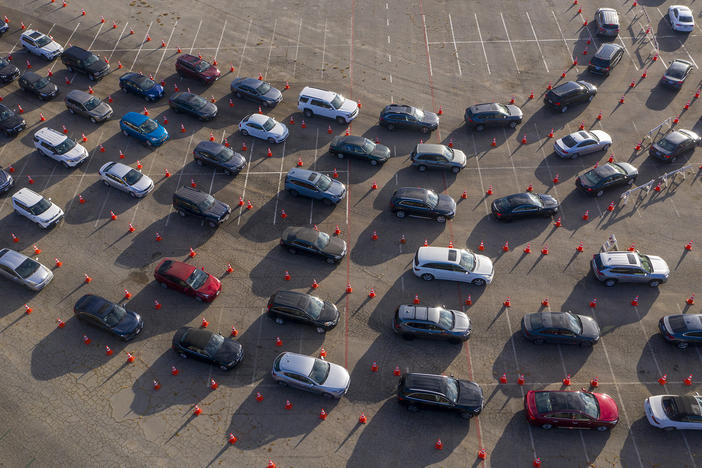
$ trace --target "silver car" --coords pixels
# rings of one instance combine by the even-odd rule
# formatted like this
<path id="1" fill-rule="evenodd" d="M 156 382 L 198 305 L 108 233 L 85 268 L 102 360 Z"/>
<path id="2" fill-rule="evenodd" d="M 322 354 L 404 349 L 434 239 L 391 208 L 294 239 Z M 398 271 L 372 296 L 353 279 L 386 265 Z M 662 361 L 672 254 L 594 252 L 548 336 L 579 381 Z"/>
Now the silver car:
<path id="1" fill-rule="evenodd" d="M 54 276 L 52 272 L 47 267 L 19 252 L 4 247 L 0 252 L 0 275 L 16 282 L 31 290 L 38 291 L 42 289 L 51 282 Z"/>
<path id="2" fill-rule="evenodd" d="M 612 143 L 612 139 L 610 135 L 603 131 L 599 130 L 594 130 L 590 131 L 580 130 L 557 140 L 554 144 L 554 151 L 560 157 L 566 159 L 573 159 L 581 155 L 599 151 L 607 151 Z"/>
<path id="3" fill-rule="evenodd" d="M 99 169 L 99 174 L 105 185 L 114 187 L 129 193 L 129 195 L 135 198 L 141 198 L 145 196 L 154 189 L 154 183 L 149 177 L 134 169 L 124 164 L 116 162 L 108 162 Z"/>
<path id="4" fill-rule="evenodd" d="M 656 287 L 668 280 L 670 270 L 665 260 L 657 256 L 641 254 L 637 251 L 611 251 L 594 254 L 591 265 L 595 277 L 610 288 L 620 282 L 648 283 L 650 287 Z"/>
<path id="5" fill-rule="evenodd" d="M 420 172 L 424 172 L 429 168 L 449 169 L 456 174 L 466 167 L 467 157 L 461 150 L 450 148 L 448 146 L 437 144 L 419 143 L 415 148 L 410 155 L 412 163 Z"/>
<path id="6" fill-rule="evenodd" d="M 318 393 L 330 398 L 341 398 L 348 390 L 350 383 L 350 376 L 344 367 L 314 357 L 288 352 L 282 352 L 273 362 L 272 376 L 281 386 L 290 386 L 311 392 Z"/>

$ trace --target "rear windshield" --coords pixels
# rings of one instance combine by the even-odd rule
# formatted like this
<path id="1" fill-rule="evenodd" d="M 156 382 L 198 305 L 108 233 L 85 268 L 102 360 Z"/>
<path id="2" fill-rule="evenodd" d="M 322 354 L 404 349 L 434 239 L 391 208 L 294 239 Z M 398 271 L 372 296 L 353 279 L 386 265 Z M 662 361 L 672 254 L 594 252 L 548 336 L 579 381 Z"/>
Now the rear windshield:
<path id="1" fill-rule="evenodd" d="M 614 30 L 619 28 L 619 25 L 617 24 L 602 24 L 603 28 L 608 29 Z"/>
<path id="2" fill-rule="evenodd" d="M 680 315 L 672 316 L 668 317 L 668 322 L 671 329 L 674 333 L 681 333 L 686 331 L 687 327 L 685 323 L 684 317 Z"/>
<path id="3" fill-rule="evenodd" d="M 693 18 L 690 16 L 680 16 L 679 19 L 679 21 L 685 23 L 689 23 L 693 22 Z"/>
<path id="4" fill-rule="evenodd" d="M 593 57 L 590 63 L 595 66 L 604 67 L 605 67 L 609 66 L 610 62 L 610 60 L 596 57 Z"/>
<path id="5" fill-rule="evenodd" d="M 562 138 L 562 142 L 569 148 L 570 148 L 576 145 L 577 142 L 576 141 L 571 135 L 567 135 L 566 137 Z"/>

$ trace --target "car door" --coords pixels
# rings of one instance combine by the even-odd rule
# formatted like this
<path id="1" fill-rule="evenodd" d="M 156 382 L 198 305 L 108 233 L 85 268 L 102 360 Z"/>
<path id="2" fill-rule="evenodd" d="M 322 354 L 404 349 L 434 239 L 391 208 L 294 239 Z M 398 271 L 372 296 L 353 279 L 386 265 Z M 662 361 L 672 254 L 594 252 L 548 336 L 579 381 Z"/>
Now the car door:
<path id="1" fill-rule="evenodd" d="M 309 390 L 311 386 L 311 382 L 305 377 L 301 375 L 291 372 L 285 372 L 282 374 L 286 377 L 286 381 L 290 386 L 306 390 Z"/>
<path id="2" fill-rule="evenodd" d="M 539 207 L 532 205 L 520 205 L 512 210 L 512 216 L 516 218 L 522 218 L 536 215 L 539 211 Z"/>
<path id="3" fill-rule="evenodd" d="M 436 399 L 435 395 L 427 393 L 421 392 L 415 392 L 408 394 L 406 398 L 413 404 L 418 406 L 427 407 L 436 407 Z"/>
<path id="4" fill-rule="evenodd" d="M 18 283 L 23 284 L 24 283 L 16 272 L 11 268 L 5 265 L 0 265 L 0 276 L 2 276 L 6 278 L 14 281 Z"/>
<path id="5" fill-rule="evenodd" d="M 400 201 L 399 206 L 406 210 L 406 211 L 409 216 L 425 218 L 428 217 L 428 209 L 421 202 L 412 200 L 405 200 L 401 202 Z"/>
<path id="6" fill-rule="evenodd" d="M 689 342 L 692 343 L 702 344 L 702 331 L 691 331 L 683 334 L 684 339 Z"/>
<path id="7" fill-rule="evenodd" d="M 553 425 L 555 427 L 571 427 L 572 421 L 572 413 L 565 411 L 563 412 L 557 412 L 547 413 L 546 417 L 544 418 L 546 423 Z"/>
<path id="8" fill-rule="evenodd" d="M 196 77 L 197 74 L 196 74 L 195 70 L 191 64 L 186 62 L 182 62 L 182 68 L 183 72 L 186 77 L 192 78 Z"/>
<path id="9" fill-rule="evenodd" d="M 408 329 L 409 328 L 415 336 L 417 336 L 425 338 L 431 335 L 428 329 L 428 324 L 423 322 L 413 321 L 409 321 L 405 323 Z"/>
<path id="10" fill-rule="evenodd" d="M 258 94 L 256 90 L 249 86 L 245 85 L 241 87 L 241 88 L 243 96 L 247 99 L 256 102 L 260 101 L 259 95 Z"/>
<path id="11" fill-rule="evenodd" d="M 250 121 L 246 123 L 247 129 L 247 130 L 250 134 L 251 135 L 260 139 L 266 139 L 265 130 L 258 124 Z"/>
<path id="12" fill-rule="evenodd" d="M 108 172 L 105 176 L 105 177 L 109 184 L 114 187 L 124 191 L 127 190 L 126 186 L 123 180 L 119 177 L 113 174 L 109 173 Z"/>
<path id="13" fill-rule="evenodd" d="M 577 154 L 582 155 L 594 152 L 598 150 L 599 146 L 595 140 L 591 139 L 586 139 L 579 143 L 577 147 Z"/>
<path id="14" fill-rule="evenodd" d="M 597 426 L 596 421 L 586 414 L 579 411 L 575 411 L 571 413 L 571 427 L 576 428 L 589 429 L 593 428 Z"/>
<path id="15" fill-rule="evenodd" d="M 649 276 L 648 272 L 641 267 L 633 266 L 629 268 L 628 275 L 630 279 L 627 280 L 631 282 L 643 283 L 649 281 Z"/>
<path id="16" fill-rule="evenodd" d="M 473 276 L 470 272 L 466 270 L 461 266 L 457 264 L 448 264 L 443 264 L 446 268 L 451 280 L 455 281 L 464 282 L 469 282 L 473 280 Z"/>

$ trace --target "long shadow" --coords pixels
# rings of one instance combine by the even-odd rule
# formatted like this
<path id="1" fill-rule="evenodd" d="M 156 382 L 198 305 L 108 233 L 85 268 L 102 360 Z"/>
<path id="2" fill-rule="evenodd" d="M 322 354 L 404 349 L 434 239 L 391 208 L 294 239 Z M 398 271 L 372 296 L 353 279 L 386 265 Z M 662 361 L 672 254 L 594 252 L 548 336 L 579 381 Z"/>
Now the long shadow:
<path id="1" fill-rule="evenodd" d="M 545 230 L 550 229 L 550 220 L 546 218 L 536 218 L 517 220 L 510 222 L 497 221 L 492 215 L 485 215 L 478 221 L 468 236 L 466 247 L 477 253 L 492 257 L 502 255 L 505 241 L 509 243 L 509 249 L 523 248 L 527 243 L 540 236 Z M 485 247 L 483 253 L 477 250 L 482 241 Z M 534 244 L 530 247 L 536 252 L 538 246 Z"/>
<path id="2" fill-rule="evenodd" d="M 694 375 L 699 367 L 699 361 L 695 349 L 691 348 L 681 350 L 675 345 L 667 342 L 661 335 L 659 329 L 646 330 L 651 334 L 643 348 L 637 364 L 637 377 L 652 395 L 674 393 L 679 392 L 684 394 L 682 383 L 690 374 Z M 660 377 L 656 364 L 660 367 L 660 372 L 667 376 L 668 386 L 664 387 L 657 382 Z"/>

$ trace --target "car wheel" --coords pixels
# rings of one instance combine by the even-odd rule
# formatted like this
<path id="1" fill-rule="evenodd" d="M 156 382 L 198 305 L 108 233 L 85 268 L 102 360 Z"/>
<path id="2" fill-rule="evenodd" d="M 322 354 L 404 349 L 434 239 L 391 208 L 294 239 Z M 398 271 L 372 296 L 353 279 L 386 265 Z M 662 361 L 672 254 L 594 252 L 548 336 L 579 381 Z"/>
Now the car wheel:
<path id="1" fill-rule="evenodd" d="M 485 129 L 485 126 L 482 124 L 478 124 L 480 125 L 476 125 L 474 128 L 476 131 L 481 132 Z"/>
<path id="2" fill-rule="evenodd" d="M 566 106 L 562 106 L 561 109 L 561 113 L 565 113 L 568 109 L 568 108 L 567 104 Z"/>
<path id="3" fill-rule="evenodd" d="M 331 264 L 335 264 L 336 262 L 333 257 L 328 257 L 325 259 L 326 263 Z"/>
<path id="4" fill-rule="evenodd" d="M 71 114 L 75 114 L 75 110 L 74 110 L 71 108 L 68 109 Z"/>
<path id="5" fill-rule="evenodd" d="M 96 79 L 95 75 L 93 74 L 88 74 L 88 79 L 91 81 L 95 81 Z"/>
<path id="6" fill-rule="evenodd" d="M 103 180 L 103 183 L 107 186 L 109 187 L 111 185 L 105 180 Z"/>
<path id="7" fill-rule="evenodd" d="M 122 92 L 127 93 L 128 93 L 128 89 L 127 91 L 126 87 L 121 86 L 120 88 Z"/>
<path id="8" fill-rule="evenodd" d="M 233 173 L 229 170 L 227 169 L 223 169 L 225 170 L 223 171 L 225 175 L 231 176 L 232 174 Z"/>
<path id="9" fill-rule="evenodd" d="M 685 349 L 690 345 L 686 342 L 679 342 L 678 344 L 677 342 L 677 347 L 680 349 Z"/>
<path id="10" fill-rule="evenodd" d="M 423 273 L 425 274 L 422 274 L 421 278 L 426 281 L 430 281 L 434 279 L 434 277 L 433 275 L 428 273 Z"/>
<path id="11" fill-rule="evenodd" d="M 179 355 L 181 358 L 186 359 L 188 358 L 187 354 L 186 354 L 182 352 L 180 352 Z"/>
<path id="12" fill-rule="evenodd" d="M 186 213 L 182 210 L 178 210 L 178 212 L 181 217 L 185 217 L 186 215 Z"/>
<path id="13" fill-rule="evenodd" d="M 4 133 L 7 138 L 8 136 L 8 138 L 13 136 L 11 131 L 7 130 L 5 130 Z"/>
<path id="14" fill-rule="evenodd" d="M 612 287 L 616 285 L 617 281 L 618 280 L 614 279 L 610 278 L 611 279 L 608 279 L 604 282 L 605 286 L 610 287 Z"/>
<path id="15" fill-rule="evenodd" d="M 607 426 L 598 426 L 596 429 L 601 432 L 607 431 L 610 428 Z"/>
<path id="16" fill-rule="evenodd" d="M 461 168 L 457 166 L 455 166 L 451 168 L 452 173 L 457 174 L 461 171 Z"/>
<path id="17" fill-rule="evenodd" d="M 374 159 L 372 159 L 371 158 L 370 163 L 372 166 L 376 166 L 378 165 L 378 161 Z"/>
<path id="18" fill-rule="evenodd" d="M 610 144 L 607 144 L 603 146 L 602 151 L 606 151 L 605 152 L 610 148 Z"/>
<path id="19" fill-rule="evenodd" d="M 550 430 L 553 426 L 552 425 L 547 423 L 548 424 L 545 424 L 541 425 L 541 428 L 546 430 Z"/>
<path id="20" fill-rule="evenodd" d="M 198 166 L 203 166 L 203 164 L 202 160 L 198 159 L 195 160 L 195 161 Z"/>
<path id="21" fill-rule="evenodd" d="M 392 124 L 387 124 L 385 128 L 389 131 L 393 131 L 395 128 L 396 127 Z"/>
<path id="22" fill-rule="evenodd" d="M 594 99 L 594 95 L 590 95 L 588 98 L 588 102 L 590 102 Z"/>
<path id="23" fill-rule="evenodd" d="M 146 96 L 146 100 L 149 102 L 155 102 L 156 100 L 156 98 L 151 96 Z"/>
<path id="24" fill-rule="evenodd" d="M 446 221 L 446 217 L 444 216 L 437 216 L 436 219 L 437 222 L 440 223 L 445 223 Z"/>
<path id="25" fill-rule="evenodd" d="M 540 338 L 538 338 L 533 340 L 533 343 L 537 345 L 541 345 L 544 344 L 544 340 Z"/>
<path id="26" fill-rule="evenodd" d="M 652 280 L 647 284 L 651 287 L 658 287 L 660 285 L 660 281 L 656 280 Z"/>
<path id="27" fill-rule="evenodd" d="M 467 411 L 465 411 L 460 413 L 461 418 L 466 419 L 471 419 L 474 415 L 474 413 Z"/>
<path id="28" fill-rule="evenodd" d="M 248 131 L 244 129 L 241 129 L 240 132 L 241 135 L 245 137 L 249 135 Z"/>
<path id="29" fill-rule="evenodd" d="M 282 318 L 278 317 L 276 317 L 275 320 L 276 324 L 282 325 L 283 323 L 284 325 L 284 320 Z"/>
<path id="30" fill-rule="evenodd" d="M 628 179 L 626 183 L 627 185 L 631 185 L 635 182 L 635 178 L 631 178 L 629 179 Z"/>
<path id="31" fill-rule="evenodd" d="M 418 171 L 423 172 L 425 172 L 427 168 L 425 165 L 420 165 L 418 166 L 417 167 Z"/>
<path id="32" fill-rule="evenodd" d="M 312 118 L 314 115 L 314 113 L 309 109 L 305 109 L 304 111 L 304 115 L 308 118 Z"/>
<path id="33" fill-rule="evenodd" d="M 228 369 L 229 368 L 223 365 L 220 365 L 219 368 L 221 370 L 227 371 Z"/>
<path id="34" fill-rule="evenodd" d="M 97 121 L 94 117 L 90 117 L 89 121 L 90 120 L 94 125 L 95 123 L 96 125 Z"/>
<path id="35" fill-rule="evenodd" d="M 288 189 L 288 194 L 293 197 L 298 197 L 299 195 L 299 194 L 296 190 L 292 189 Z"/>
<path id="36" fill-rule="evenodd" d="M 290 247 L 289 246 L 288 251 L 290 254 L 295 255 L 297 252 L 295 248 Z"/>
<path id="37" fill-rule="evenodd" d="M 585 348 L 589 348 L 593 346 L 594 344 L 594 342 L 592 341 L 584 341 L 580 343 L 580 347 Z"/>
<path id="38" fill-rule="evenodd" d="M 339 125 L 343 125 L 347 124 L 346 120 L 342 117 L 337 117 L 336 120 Z"/>
<path id="39" fill-rule="evenodd" d="M 128 132 L 126 130 L 122 130 L 122 134 L 125 136 L 129 136 Z"/>
<path id="40" fill-rule="evenodd" d="M 429 133 L 430 129 L 427 127 L 422 127 L 421 129 L 421 133 L 424 134 L 425 134 Z"/>
<path id="41" fill-rule="evenodd" d="M 316 329 L 317 333 L 321 334 L 325 334 L 326 332 L 326 330 L 322 327 L 317 327 Z"/>
<path id="42" fill-rule="evenodd" d="M 518 125 L 518 122 L 516 121 L 512 121 L 509 123 L 509 127 L 513 129 Z"/>
<path id="43" fill-rule="evenodd" d="M 69 168 L 70 167 L 66 161 L 62 161 L 62 165 L 66 168 Z"/>
<path id="44" fill-rule="evenodd" d="M 342 153 L 337 153 L 336 155 L 338 159 L 342 159 L 344 158 L 344 154 Z"/>
<path id="45" fill-rule="evenodd" d="M 216 228 L 218 225 L 218 223 L 214 221 L 209 221 L 208 223 L 209 227 L 214 228 Z"/>
<path id="46" fill-rule="evenodd" d="M 473 286 L 474 285 L 479 286 L 485 286 L 486 282 L 485 280 L 481 278 L 478 278 L 472 281 Z"/>
<path id="47" fill-rule="evenodd" d="M 202 303 L 203 301 L 202 297 L 198 296 L 195 296 L 195 300 L 198 302 Z"/>
<path id="48" fill-rule="evenodd" d="M 404 211 L 400 210 L 399 210 L 395 212 L 396 217 L 400 218 L 401 219 L 406 217 L 406 213 Z"/>
<path id="49" fill-rule="evenodd" d="M 136 198 L 136 194 L 135 193 L 130 191 L 129 193 L 130 197 L 135 198 Z"/>
<path id="50" fill-rule="evenodd" d="M 407 405 L 407 407 L 406 407 L 408 411 L 415 413 L 419 411 L 419 409 L 416 405 L 410 404 L 411 405 Z"/>
<path id="51" fill-rule="evenodd" d="M 287 387 L 287 383 L 283 381 L 279 380 L 278 382 L 277 380 L 278 385 L 280 385 L 282 387 Z"/>
<path id="52" fill-rule="evenodd" d="M 268 143 L 273 144 L 277 143 L 276 142 L 276 140 L 272 137 L 270 137 L 267 139 Z"/>
<path id="53" fill-rule="evenodd" d="M 145 140 L 145 146 L 150 147 L 152 147 L 152 144 L 150 140 Z"/>
<path id="54" fill-rule="evenodd" d="M 236 95 L 237 98 L 242 98 L 242 95 L 240 91 L 236 91 L 235 95 Z"/>
<path id="55" fill-rule="evenodd" d="M 597 191 L 595 195 L 597 197 L 602 197 L 604 193 L 604 190 L 602 189 L 598 191 Z"/>

